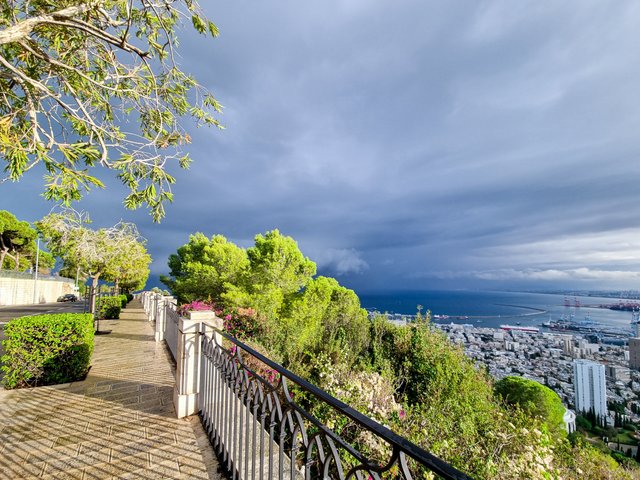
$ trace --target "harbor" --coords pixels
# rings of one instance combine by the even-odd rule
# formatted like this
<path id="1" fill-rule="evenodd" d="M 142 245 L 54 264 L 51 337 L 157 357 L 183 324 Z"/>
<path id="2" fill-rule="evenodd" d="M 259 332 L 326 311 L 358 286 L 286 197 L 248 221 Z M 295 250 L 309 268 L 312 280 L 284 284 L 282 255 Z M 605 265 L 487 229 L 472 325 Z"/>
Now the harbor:
<path id="1" fill-rule="evenodd" d="M 441 325 L 452 324 L 510 330 L 522 330 L 531 334 L 546 332 L 569 333 L 588 335 L 595 342 L 618 344 L 626 341 L 630 336 L 635 335 L 640 313 L 640 301 L 633 299 L 623 299 L 542 294 L 506 294 L 502 292 L 498 294 L 462 294 L 458 292 L 457 295 L 441 295 L 442 299 L 434 295 L 424 298 L 427 308 L 420 307 L 423 316 L 429 312 L 432 323 Z M 390 321 L 399 324 L 414 321 L 417 315 L 397 312 L 385 312 Z M 410 311 L 418 311 L 405 301 L 405 305 L 393 305 Z M 378 308 L 368 308 L 370 315 L 381 312 Z M 414 302 L 421 299 L 413 297 Z"/>

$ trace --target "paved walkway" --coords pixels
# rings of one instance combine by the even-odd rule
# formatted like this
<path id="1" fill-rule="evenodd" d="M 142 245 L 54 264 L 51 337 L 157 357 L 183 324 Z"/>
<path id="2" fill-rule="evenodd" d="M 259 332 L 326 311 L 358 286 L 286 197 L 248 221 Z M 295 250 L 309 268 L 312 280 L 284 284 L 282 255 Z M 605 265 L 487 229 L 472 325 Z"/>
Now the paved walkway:
<path id="1" fill-rule="evenodd" d="M 173 365 L 164 345 L 155 343 L 152 325 L 147 322 L 140 303 L 134 300 L 122 313 L 120 320 L 101 321 L 100 330 L 113 330 L 110 334 L 96 336 L 91 370 L 84 381 L 57 386 L 8 391 L 0 390 L 0 479 L 44 478 L 51 479 L 100 479 L 115 478 L 148 479 L 187 478 L 216 480 L 224 478 L 218 472 L 218 463 L 198 418 L 176 419 L 172 401 L 174 381 Z"/>

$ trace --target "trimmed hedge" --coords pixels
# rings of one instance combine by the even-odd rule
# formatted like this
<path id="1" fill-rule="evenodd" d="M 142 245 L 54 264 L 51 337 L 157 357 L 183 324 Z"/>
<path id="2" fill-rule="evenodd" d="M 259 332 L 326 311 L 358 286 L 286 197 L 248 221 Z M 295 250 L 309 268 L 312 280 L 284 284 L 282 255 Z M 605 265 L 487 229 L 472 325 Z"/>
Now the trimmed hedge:
<path id="1" fill-rule="evenodd" d="M 99 310 L 98 314 L 100 319 L 118 319 L 121 311 L 122 305 L 122 301 L 120 296 L 114 296 L 112 297 L 102 297 L 100 300 Z"/>
<path id="2" fill-rule="evenodd" d="M 88 371 L 94 344 L 93 316 L 89 314 L 64 313 L 22 317 L 10 321 L 5 328 L 5 338 L 3 345 L 5 353 L 1 358 L 4 377 L 3 381 L 5 388 L 9 389 L 65 383 L 81 379 Z"/>
<path id="3" fill-rule="evenodd" d="M 127 296 L 125 294 L 121 294 L 117 297 L 120 299 L 121 303 L 121 309 L 124 309 L 126 306 L 128 302 Z"/>

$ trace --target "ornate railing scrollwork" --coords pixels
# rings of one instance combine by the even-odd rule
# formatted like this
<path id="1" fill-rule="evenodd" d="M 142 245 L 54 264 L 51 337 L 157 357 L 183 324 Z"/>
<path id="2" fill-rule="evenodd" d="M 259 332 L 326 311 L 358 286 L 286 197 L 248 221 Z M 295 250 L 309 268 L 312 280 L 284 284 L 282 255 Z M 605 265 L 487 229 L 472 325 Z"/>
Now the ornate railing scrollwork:
<path id="1" fill-rule="evenodd" d="M 217 335 L 201 337 L 200 414 L 204 427 L 223 465 L 234 479 L 334 479 L 379 480 L 385 478 L 413 479 L 410 464 L 417 465 L 444 479 L 468 479 L 469 477 L 445 462 L 396 434 L 274 362 L 242 342 L 218 330 Z M 323 402 L 361 428 L 367 430 L 387 444 L 390 452 L 387 461 L 381 464 L 368 458 L 302 407 L 292 394 L 290 384 L 310 395 L 315 401 Z M 277 378 L 268 378 L 243 359 L 246 354 L 275 372 Z M 216 337 L 226 339 L 232 347 L 228 348 L 216 341 Z"/>

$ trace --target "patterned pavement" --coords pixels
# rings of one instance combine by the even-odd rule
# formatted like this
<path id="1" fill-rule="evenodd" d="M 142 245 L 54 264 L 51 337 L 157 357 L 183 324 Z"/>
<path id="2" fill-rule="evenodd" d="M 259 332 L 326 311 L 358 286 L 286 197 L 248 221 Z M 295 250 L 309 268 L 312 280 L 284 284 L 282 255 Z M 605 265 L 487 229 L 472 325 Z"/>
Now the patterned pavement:
<path id="1" fill-rule="evenodd" d="M 101 321 L 100 330 L 111 330 L 110 334 L 96 336 L 91 370 L 85 380 L 63 385 L 8 391 L 0 389 L 0 479 L 44 478 L 49 479 L 106 479 L 110 478 L 151 479 L 185 478 L 218 480 L 224 478 L 218 471 L 218 463 L 198 418 L 176 419 L 172 401 L 174 382 L 173 363 L 164 345 L 155 343 L 153 328 L 146 317 L 139 301 L 132 301 L 117 320 Z"/>

